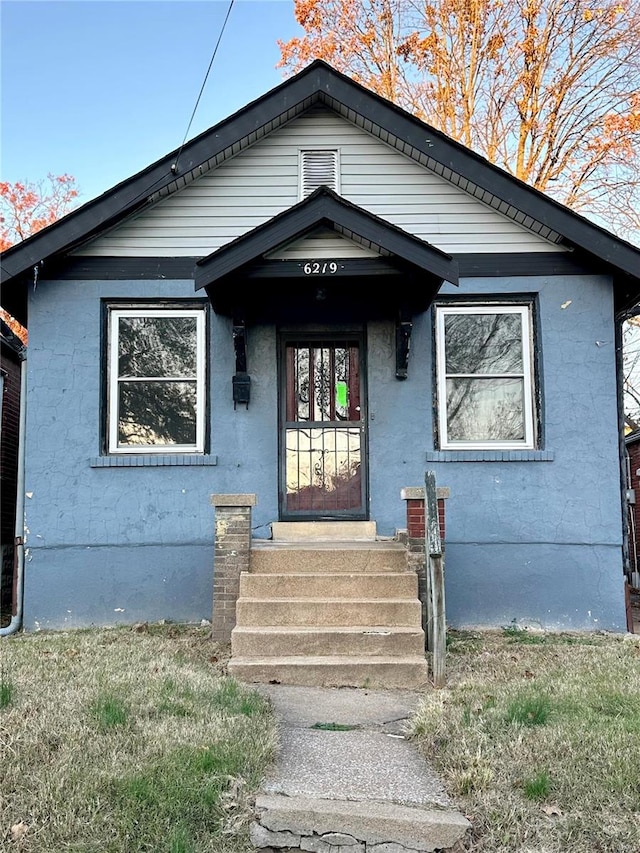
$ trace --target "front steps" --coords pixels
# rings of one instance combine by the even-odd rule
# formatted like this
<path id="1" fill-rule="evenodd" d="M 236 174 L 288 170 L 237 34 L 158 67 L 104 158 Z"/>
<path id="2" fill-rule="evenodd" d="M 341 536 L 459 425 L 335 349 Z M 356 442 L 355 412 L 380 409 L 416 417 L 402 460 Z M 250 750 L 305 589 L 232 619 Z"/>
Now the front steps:
<path id="1" fill-rule="evenodd" d="M 425 685 L 428 675 L 415 572 L 408 571 L 405 547 L 395 541 L 376 541 L 374 522 L 315 522 L 311 523 L 274 524 L 274 540 L 252 542 L 249 572 L 241 574 L 240 593 L 236 606 L 236 626 L 232 632 L 232 656 L 229 673 L 244 681 L 303 685 L 397 688 L 415 688 Z"/>

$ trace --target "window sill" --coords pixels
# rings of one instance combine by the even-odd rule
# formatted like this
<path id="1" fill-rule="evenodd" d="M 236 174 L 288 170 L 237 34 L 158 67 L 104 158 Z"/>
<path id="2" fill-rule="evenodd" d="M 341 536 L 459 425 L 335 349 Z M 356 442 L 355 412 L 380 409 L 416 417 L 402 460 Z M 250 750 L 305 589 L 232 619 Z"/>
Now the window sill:
<path id="1" fill-rule="evenodd" d="M 215 455 L 191 454 L 152 454 L 126 455 L 118 455 L 95 457 L 90 460 L 90 468 L 133 467 L 155 467 L 178 466 L 216 466 L 219 458 Z"/>
<path id="2" fill-rule="evenodd" d="M 554 450 L 456 450 L 426 451 L 426 462 L 549 462 L 554 461 L 555 455 Z"/>

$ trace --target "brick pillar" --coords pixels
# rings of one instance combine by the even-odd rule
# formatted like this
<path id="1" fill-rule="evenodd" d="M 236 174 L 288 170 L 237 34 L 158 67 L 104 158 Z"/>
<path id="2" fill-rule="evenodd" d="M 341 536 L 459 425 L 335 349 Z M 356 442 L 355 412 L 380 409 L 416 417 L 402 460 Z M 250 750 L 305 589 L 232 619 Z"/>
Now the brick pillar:
<path id="1" fill-rule="evenodd" d="M 407 559 L 408 569 L 416 571 L 418 578 L 419 598 L 422 604 L 422 621 L 423 627 L 426 632 L 427 610 L 427 579 L 426 575 L 425 518 L 425 487 L 406 487 L 401 490 L 401 498 L 406 501 L 407 541 Z M 445 533 L 445 501 L 450 495 L 450 488 L 440 486 L 437 491 L 438 519 L 441 539 L 444 553 Z"/>
<path id="2" fill-rule="evenodd" d="M 215 494 L 210 496 L 210 501 L 215 509 L 215 543 L 213 597 L 212 637 L 216 642 L 230 643 L 231 632 L 236 623 L 236 604 L 239 593 L 240 574 L 249 570 L 249 562 L 251 542 L 251 507 L 256 505 L 256 494 Z"/>
<path id="3" fill-rule="evenodd" d="M 409 540 L 422 538 L 424 548 L 425 526 L 425 491 L 423 487 L 406 487 L 401 490 L 401 498 L 407 502 L 406 508 L 407 530 Z M 444 547 L 445 537 L 445 500 L 450 497 L 450 489 L 446 487 L 437 487 L 437 496 L 438 518 L 441 539 Z"/>

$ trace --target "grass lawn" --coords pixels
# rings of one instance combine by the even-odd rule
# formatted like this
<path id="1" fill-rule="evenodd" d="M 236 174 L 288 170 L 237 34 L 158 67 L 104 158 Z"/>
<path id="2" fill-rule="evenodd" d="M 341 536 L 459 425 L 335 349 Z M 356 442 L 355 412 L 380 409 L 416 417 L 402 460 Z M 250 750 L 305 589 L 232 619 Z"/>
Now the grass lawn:
<path id="1" fill-rule="evenodd" d="M 595 635 L 536 634 L 509 627 L 501 632 L 448 633 L 447 688 L 425 694 L 413 722 L 413 733 L 426 758 L 439 773 L 459 808 L 471 819 L 474 828 L 466 849 L 475 853 L 640 853 L 640 637 Z"/>
<path id="2" fill-rule="evenodd" d="M 212 643 L 205 628 L 155 626 L 21 635 L 0 642 L 0 850 L 20 853 L 247 853 L 251 796 L 277 748 L 277 729 L 267 701 L 224 675 L 229 649 Z M 441 776 L 458 807 L 474 824 L 466 849 L 475 853 L 640 853 L 640 638 L 589 635 L 533 634 L 509 627 L 501 632 L 449 632 L 446 689 L 425 692 L 413 722 L 414 741 Z"/>
<path id="3" fill-rule="evenodd" d="M 138 631 L 127 628 L 22 635 L 0 641 L 0 849 L 24 853 L 241 853 L 252 849 L 248 842 L 249 797 L 277 749 L 277 730 L 267 701 L 224 675 L 226 648 L 213 644 L 204 629 L 173 626 L 140 626 Z"/>

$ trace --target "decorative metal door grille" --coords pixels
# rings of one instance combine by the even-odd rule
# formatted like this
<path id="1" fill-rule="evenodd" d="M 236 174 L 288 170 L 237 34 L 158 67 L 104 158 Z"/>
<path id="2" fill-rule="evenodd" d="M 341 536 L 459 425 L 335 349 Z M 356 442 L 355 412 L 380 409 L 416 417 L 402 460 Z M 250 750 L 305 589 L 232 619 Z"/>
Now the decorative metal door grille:
<path id="1" fill-rule="evenodd" d="M 284 461 L 283 515 L 302 515 L 318 517 L 363 517 L 366 478 L 363 473 L 363 447 L 364 425 L 361 394 L 360 347 L 358 340 L 324 340 L 320 341 L 287 341 L 284 348 L 285 370 L 285 420 L 283 433 Z"/>

